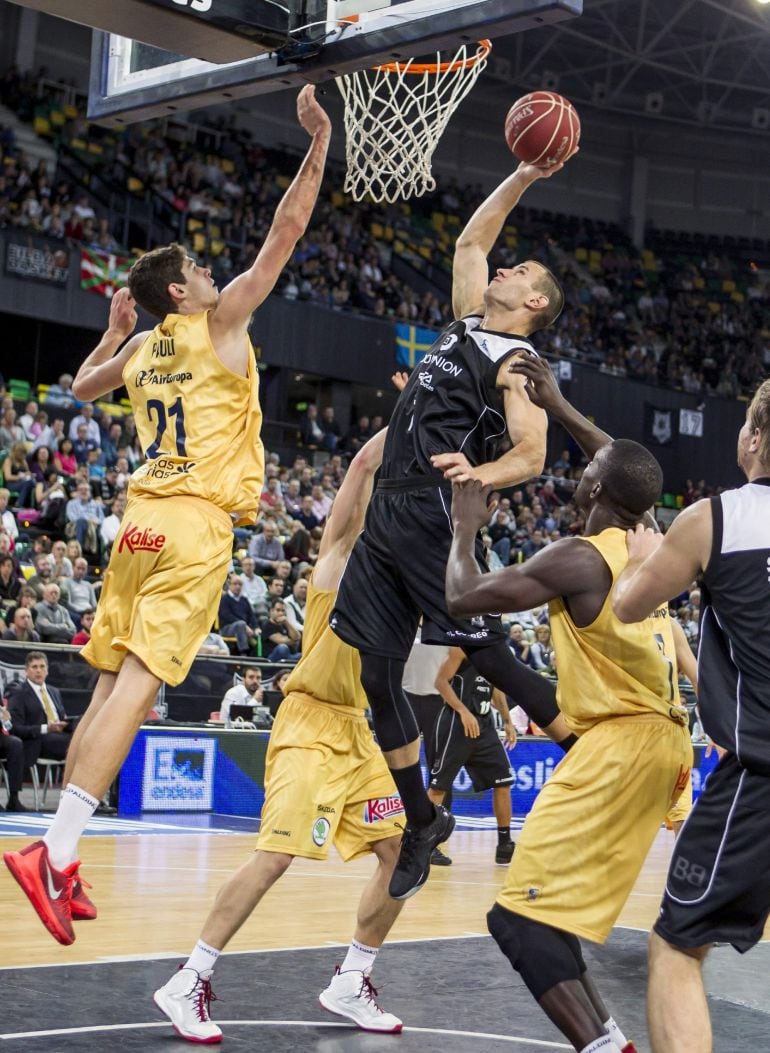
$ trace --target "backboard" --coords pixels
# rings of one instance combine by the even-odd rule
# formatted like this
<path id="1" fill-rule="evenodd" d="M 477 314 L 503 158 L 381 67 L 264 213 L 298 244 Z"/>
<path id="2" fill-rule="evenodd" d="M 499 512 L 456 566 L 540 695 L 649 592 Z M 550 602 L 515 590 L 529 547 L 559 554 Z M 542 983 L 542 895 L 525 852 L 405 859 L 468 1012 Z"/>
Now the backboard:
<path id="1" fill-rule="evenodd" d="M 307 22 L 308 13 L 319 8 L 319 0 L 287 0 L 279 5 L 288 15 L 287 44 L 271 52 L 254 45 L 254 56 L 226 62 L 211 62 L 158 49 L 153 31 L 153 9 L 148 6 L 141 24 L 143 43 L 114 33 L 94 31 L 88 116 L 99 123 L 114 126 L 311 83 L 319 83 L 365 67 L 435 52 L 484 38 L 492 39 L 580 15 L 583 0 L 320 0 L 323 17 Z M 186 16 L 194 19 L 196 2 L 210 15 L 218 0 L 173 1 Z M 254 9 L 278 0 L 251 0 Z M 237 47 L 242 50 L 245 41 L 241 33 Z"/>

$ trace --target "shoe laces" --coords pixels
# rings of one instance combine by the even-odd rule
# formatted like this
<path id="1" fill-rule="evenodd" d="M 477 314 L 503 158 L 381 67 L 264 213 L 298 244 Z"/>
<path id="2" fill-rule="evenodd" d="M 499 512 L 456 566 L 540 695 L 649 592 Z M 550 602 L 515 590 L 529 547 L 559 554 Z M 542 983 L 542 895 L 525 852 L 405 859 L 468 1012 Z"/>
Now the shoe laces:
<path id="1" fill-rule="evenodd" d="M 219 1000 L 213 992 L 210 979 L 198 976 L 197 982 L 188 996 L 193 1005 L 199 1021 L 204 1022 L 210 1021 L 210 1008 L 211 1002 Z"/>
<path id="2" fill-rule="evenodd" d="M 366 974 L 362 974 L 362 984 L 359 993 L 359 997 L 371 1004 L 377 1012 L 384 1014 L 384 1010 L 379 1005 L 377 1001 L 378 992 L 372 983 L 370 979 Z"/>
<path id="3" fill-rule="evenodd" d="M 417 833 L 420 832 L 412 829 L 407 825 L 403 831 L 398 864 L 398 869 L 403 869 L 411 864 L 415 856 L 417 849 Z"/>
<path id="4" fill-rule="evenodd" d="M 78 871 L 79 863 L 74 863 L 60 872 L 66 877 L 58 902 L 68 904 L 71 902 L 79 877 Z"/>

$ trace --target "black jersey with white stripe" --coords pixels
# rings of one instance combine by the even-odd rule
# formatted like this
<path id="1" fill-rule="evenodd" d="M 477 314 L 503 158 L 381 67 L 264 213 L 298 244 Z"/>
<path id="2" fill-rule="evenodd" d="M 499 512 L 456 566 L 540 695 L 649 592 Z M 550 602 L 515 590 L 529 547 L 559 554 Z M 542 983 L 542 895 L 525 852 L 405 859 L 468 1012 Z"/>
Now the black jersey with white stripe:
<path id="1" fill-rule="evenodd" d="M 703 578 L 702 608 L 699 655 L 699 703 L 704 729 L 714 741 L 734 753 L 743 767 L 770 776 L 770 478 L 759 479 L 711 499 L 713 526 L 712 554 Z"/>
<path id="2" fill-rule="evenodd" d="M 381 472 L 381 478 L 395 479 L 424 474 L 436 475 L 429 458 L 440 453 L 463 451 L 473 467 L 496 459 L 507 431 L 502 390 L 497 390 L 496 379 L 502 362 L 517 351 L 525 350 L 535 353 L 531 343 L 523 337 L 480 329 L 481 317 L 473 316 L 450 324 L 416 366 L 398 402 L 389 424 Z"/>
<path id="3" fill-rule="evenodd" d="M 469 661 L 464 660 L 451 682 L 453 690 L 467 708 L 478 718 L 491 717 L 491 710 L 492 688 L 489 682 L 476 671 Z"/>

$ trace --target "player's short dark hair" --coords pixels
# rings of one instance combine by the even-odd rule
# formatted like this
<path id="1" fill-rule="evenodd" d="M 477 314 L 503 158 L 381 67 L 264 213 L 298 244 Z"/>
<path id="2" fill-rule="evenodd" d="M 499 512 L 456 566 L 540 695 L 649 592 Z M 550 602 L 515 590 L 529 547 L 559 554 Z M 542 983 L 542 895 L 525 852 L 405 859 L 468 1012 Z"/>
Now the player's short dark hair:
<path id="1" fill-rule="evenodd" d="M 177 243 L 172 244 L 149 251 L 138 259 L 129 271 L 128 282 L 130 293 L 141 307 L 150 314 L 160 319 L 176 310 L 176 304 L 167 291 L 171 282 L 182 284 L 187 283 L 182 269 L 182 265 L 187 255 L 185 249 Z"/>
<path id="2" fill-rule="evenodd" d="M 605 492 L 611 504 L 640 517 L 656 503 L 662 491 L 663 477 L 662 470 L 656 458 L 641 444 L 629 439 L 616 439 L 605 447 L 606 452 L 602 464 L 601 481 Z"/>
<path id="3" fill-rule="evenodd" d="M 542 293 L 548 297 L 548 305 L 535 315 L 535 323 L 532 327 L 532 331 L 549 327 L 561 314 L 564 304 L 564 295 L 561 285 L 553 273 L 542 264 L 537 264 L 542 271 L 532 283 L 532 288 L 536 291 Z"/>
<path id="4" fill-rule="evenodd" d="M 761 438 L 758 454 L 760 462 L 764 465 L 770 465 L 770 380 L 765 380 L 757 390 L 748 408 L 747 419 L 752 430 L 759 429 Z"/>

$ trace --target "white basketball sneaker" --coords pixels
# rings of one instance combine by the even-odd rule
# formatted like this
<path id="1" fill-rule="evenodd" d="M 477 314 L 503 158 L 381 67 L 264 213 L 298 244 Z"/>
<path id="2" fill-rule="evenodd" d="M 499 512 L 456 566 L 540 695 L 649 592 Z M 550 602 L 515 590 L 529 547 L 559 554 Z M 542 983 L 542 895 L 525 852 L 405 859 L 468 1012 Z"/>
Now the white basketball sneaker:
<path id="1" fill-rule="evenodd" d="M 182 1037 L 192 1042 L 208 1044 L 221 1042 L 223 1034 L 221 1029 L 210 1020 L 210 1004 L 213 996 L 210 979 L 204 978 L 195 970 L 187 968 L 180 968 L 165 985 L 156 991 L 153 997 L 154 1004 L 168 1017 L 177 1033 Z"/>
<path id="2" fill-rule="evenodd" d="M 366 1031 L 390 1033 L 401 1033 L 403 1025 L 402 1021 L 393 1014 L 385 1012 L 376 1001 L 377 992 L 370 980 L 362 971 L 342 971 L 337 967 L 331 983 L 319 996 L 321 1006 L 331 1012 L 350 1019 L 360 1028 Z"/>

